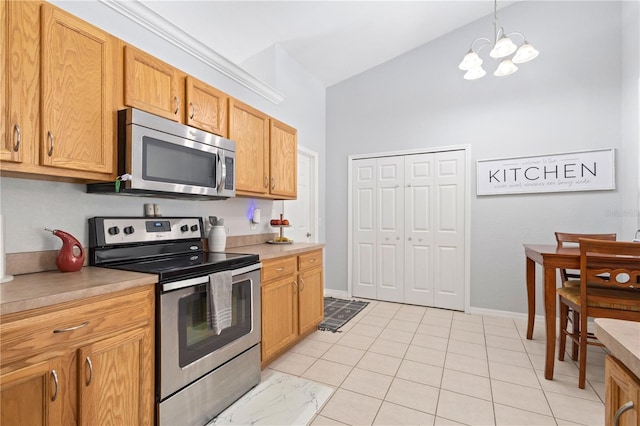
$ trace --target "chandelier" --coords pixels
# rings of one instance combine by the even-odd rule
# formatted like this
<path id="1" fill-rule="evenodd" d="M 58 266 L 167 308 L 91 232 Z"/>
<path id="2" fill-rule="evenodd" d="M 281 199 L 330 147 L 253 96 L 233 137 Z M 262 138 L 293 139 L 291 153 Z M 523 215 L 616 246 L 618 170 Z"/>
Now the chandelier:
<path id="1" fill-rule="evenodd" d="M 459 69 L 466 71 L 463 77 L 467 80 L 475 80 L 483 77 L 486 73 L 482 66 L 483 60 L 479 57 L 478 53 L 484 46 L 493 46 L 489 54 L 493 59 L 503 59 L 494 73 L 495 76 L 504 76 L 512 74 L 518 70 L 517 64 L 525 63 L 537 57 L 539 53 L 532 45 L 528 43 L 524 35 L 519 32 L 515 32 L 505 33 L 502 27 L 498 28 L 497 5 L 497 0 L 494 0 L 494 41 L 481 37 L 476 39 L 472 42 L 469 50 L 459 65 Z M 522 45 L 518 47 L 509 37 L 515 35 L 520 36 L 523 41 Z"/>

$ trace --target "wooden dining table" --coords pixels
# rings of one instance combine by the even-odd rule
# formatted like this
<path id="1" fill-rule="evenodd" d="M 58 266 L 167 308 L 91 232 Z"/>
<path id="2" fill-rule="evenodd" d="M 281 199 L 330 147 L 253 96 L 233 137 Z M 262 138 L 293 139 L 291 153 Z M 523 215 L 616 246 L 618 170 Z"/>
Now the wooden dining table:
<path id="1" fill-rule="evenodd" d="M 545 378 L 549 380 L 553 379 L 556 336 L 556 305 L 557 269 L 580 269 L 580 247 L 559 247 L 551 245 L 524 244 L 526 260 L 526 280 L 528 304 L 528 321 L 526 338 L 532 340 L 535 316 L 535 289 L 536 263 L 542 267 L 545 328 L 546 336 L 545 369 Z"/>

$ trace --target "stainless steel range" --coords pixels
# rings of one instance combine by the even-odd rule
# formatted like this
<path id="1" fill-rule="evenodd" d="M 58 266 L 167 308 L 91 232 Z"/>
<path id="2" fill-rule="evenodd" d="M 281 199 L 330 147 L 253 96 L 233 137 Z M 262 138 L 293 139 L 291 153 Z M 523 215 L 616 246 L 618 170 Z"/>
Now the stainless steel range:
<path id="1" fill-rule="evenodd" d="M 90 251 L 90 265 L 157 274 L 159 282 L 156 293 L 156 422 L 160 425 L 203 425 L 216 416 L 260 381 L 260 342 L 261 338 L 260 265 L 257 255 L 204 252 L 202 243 L 203 231 L 202 219 L 197 217 L 139 218 L 134 217 L 97 217 L 89 219 Z M 211 275 L 224 271 L 231 271 L 231 326 L 216 334 L 207 320 L 207 306 Z"/>

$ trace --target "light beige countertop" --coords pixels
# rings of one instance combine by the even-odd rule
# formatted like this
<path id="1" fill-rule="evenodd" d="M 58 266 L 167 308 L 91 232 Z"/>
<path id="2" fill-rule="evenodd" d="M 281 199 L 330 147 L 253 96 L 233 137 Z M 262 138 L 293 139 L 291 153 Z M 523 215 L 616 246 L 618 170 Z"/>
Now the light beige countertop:
<path id="1" fill-rule="evenodd" d="M 299 254 L 324 248 L 324 244 L 318 243 L 294 243 L 290 244 L 269 244 L 267 243 L 228 248 L 224 251 L 232 253 L 257 254 L 261 260 L 265 260 Z"/>
<path id="2" fill-rule="evenodd" d="M 640 377 L 640 322 L 629 321 L 601 318 L 595 319 L 596 328 L 595 334 L 599 341 L 605 345 L 612 355 L 622 362 L 636 377 Z"/>
<path id="3" fill-rule="evenodd" d="M 95 267 L 83 267 L 80 271 L 64 273 L 57 271 L 42 272 L 18 275 L 11 281 L 0 284 L 0 315 L 4 315 L 81 299 L 150 284 L 157 283 L 157 276 L 153 274 L 147 274 Z"/>

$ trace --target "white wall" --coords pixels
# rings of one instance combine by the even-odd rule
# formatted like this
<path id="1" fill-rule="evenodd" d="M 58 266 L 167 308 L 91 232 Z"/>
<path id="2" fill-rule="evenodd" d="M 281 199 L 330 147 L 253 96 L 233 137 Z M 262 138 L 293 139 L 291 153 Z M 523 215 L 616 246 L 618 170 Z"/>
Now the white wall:
<path id="1" fill-rule="evenodd" d="M 554 243 L 553 232 L 617 232 L 621 239 L 631 240 L 637 221 L 625 227 L 619 213 L 628 199 L 631 206 L 638 206 L 637 101 L 637 70 L 638 50 L 626 49 L 624 64 L 635 63 L 636 67 L 628 79 L 631 86 L 635 80 L 636 93 L 623 103 L 621 73 L 622 57 L 621 2 L 598 2 L 519 2 L 500 11 L 499 18 L 506 31 L 522 31 L 540 52 L 538 59 L 521 66 L 517 73 L 500 79 L 491 75 L 495 65 L 489 64 L 487 76 L 477 81 L 465 81 L 457 66 L 474 38 L 491 36 L 493 19 L 490 15 L 373 69 L 329 88 L 327 94 L 327 162 L 332 172 L 327 175 L 327 188 L 331 188 L 331 198 L 341 202 L 327 204 L 326 287 L 336 290 L 347 290 L 347 155 L 465 144 L 471 144 L 471 307 L 526 313 L 526 303 L 523 243 Z M 558 153 L 609 147 L 616 149 L 616 190 L 610 191 L 494 196 L 475 196 L 475 161 L 479 159 Z M 636 116 L 628 118 L 623 132 L 621 122 L 622 110 L 634 106 Z M 630 20 L 625 37 L 637 34 L 638 16 Z"/>
<path id="2" fill-rule="evenodd" d="M 58 249 L 60 245 L 59 239 L 43 231 L 44 227 L 62 229 L 76 235 L 84 245 L 88 244 L 88 218 L 99 215 L 121 215 L 142 216 L 144 203 L 153 202 L 161 204 L 164 216 L 223 216 L 230 229 L 230 236 L 274 231 L 267 225 L 269 217 L 281 211 L 282 202 L 239 198 L 222 201 L 188 201 L 86 194 L 84 185 L 11 178 L 1 178 L 0 183 L 0 210 L 5 220 L 5 250 L 10 253 Z M 318 152 L 321 158 L 320 173 L 320 211 L 321 225 L 324 218 L 325 89 L 282 49 L 274 49 L 275 56 L 270 65 L 274 88 L 284 95 L 285 101 L 276 105 L 225 76 L 114 11 L 97 0 L 82 1 L 54 0 L 54 4 L 190 74 L 298 129 L 298 144 Z M 246 215 L 253 204 L 262 209 L 263 224 L 252 230 Z M 324 241 L 324 227 L 320 227 L 319 240 Z"/>

